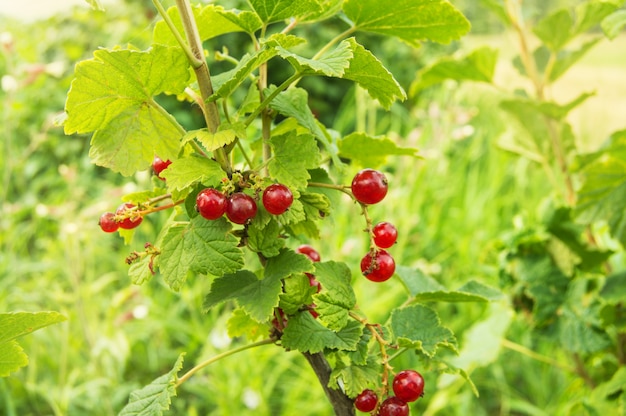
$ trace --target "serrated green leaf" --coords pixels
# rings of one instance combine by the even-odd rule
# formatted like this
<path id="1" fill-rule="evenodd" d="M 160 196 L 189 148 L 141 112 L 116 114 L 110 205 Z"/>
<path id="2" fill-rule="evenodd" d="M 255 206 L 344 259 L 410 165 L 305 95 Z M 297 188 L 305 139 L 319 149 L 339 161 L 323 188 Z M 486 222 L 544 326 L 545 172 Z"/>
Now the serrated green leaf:
<path id="1" fill-rule="evenodd" d="M 265 227 L 256 227 L 254 221 L 251 227 L 248 228 L 248 246 L 250 250 L 261 253 L 267 258 L 277 256 L 285 244 L 284 238 L 280 238 L 279 236 L 281 229 L 277 221 L 271 220 Z"/>
<path id="2" fill-rule="evenodd" d="M 326 216 L 330 215 L 331 202 L 327 196 L 320 193 L 306 192 L 302 192 L 299 200 L 302 203 L 306 218 L 313 220 L 318 220 Z"/>
<path id="3" fill-rule="evenodd" d="M 571 12 L 567 9 L 559 9 L 543 18 L 533 27 L 533 31 L 538 38 L 542 40 L 545 45 L 554 52 L 557 52 L 563 48 L 574 36 L 573 32 L 574 20 Z"/>
<path id="4" fill-rule="evenodd" d="M 244 336 L 250 341 L 254 341 L 262 337 L 267 334 L 267 325 L 258 322 L 251 317 L 242 308 L 238 308 L 233 311 L 232 315 L 227 322 L 227 330 L 229 338 L 234 338 Z"/>
<path id="5" fill-rule="evenodd" d="M 154 380 L 148 385 L 138 390 L 132 392 L 128 403 L 120 412 L 117 416 L 162 416 L 164 411 L 169 409 L 171 402 L 171 397 L 176 396 L 176 387 L 177 375 L 182 367 L 184 354 L 181 354 L 170 372 L 161 376 Z"/>
<path id="6" fill-rule="evenodd" d="M 148 169 L 156 153 L 163 159 L 177 159 L 183 128 L 153 100 L 153 96 L 163 93 L 179 93 L 183 91 L 189 78 L 188 61 L 179 48 L 170 48 L 156 45 L 144 52 L 129 50 L 99 50 L 93 53 L 95 58 L 78 63 L 66 103 L 67 118 L 64 125 L 66 134 L 94 132 L 90 155 L 95 163 L 128 176 L 138 170 Z"/>
<path id="7" fill-rule="evenodd" d="M 262 28 L 263 23 L 257 14 L 251 11 L 229 10 L 223 11 L 218 9 L 218 13 L 239 27 L 244 31 L 248 33 L 252 34 Z"/>
<path id="8" fill-rule="evenodd" d="M 280 294 L 280 300 L 279 307 L 288 315 L 296 314 L 304 305 L 310 305 L 313 301 L 312 294 L 316 292 L 316 288 L 310 286 L 309 279 L 305 274 L 295 274 L 284 280 L 283 287 L 283 293 Z"/>
<path id="9" fill-rule="evenodd" d="M 368 388 L 377 388 L 375 381 L 380 377 L 381 365 L 375 361 L 371 361 L 365 365 L 350 365 L 346 366 L 342 365 L 335 368 L 331 374 L 331 383 L 328 385 L 333 388 L 339 388 L 339 382 L 347 396 L 353 398 L 360 394 L 364 390 Z"/>
<path id="10" fill-rule="evenodd" d="M 601 23 L 603 19 L 618 9 L 619 5 L 612 1 L 589 1 L 581 4 L 575 8 L 576 16 L 576 24 L 573 30 L 575 34 L 581 34 L 586 32 Z"/>
<path id="11" fill-rule="evenodd" d="M 0 313 L 0 377 L 5 377 L 28 364 L 28 358 L 21 347 L 16 340 L 18 338 L 50 325 L 61 322 L 68 318 L 56 312 L 11 312 L 9 313 Z"/>
<path id="12" fill-rule="evenodd" d="M 612 343 L 610 338 L 606 332 L 601 328 L 583 317 L 577 315 L 565 308 L 563 315 L 559 317 L 559 336 L 561 343 L 566 350 L 576 353 L 585 354 L 595 353 L 609 347 Z"/>
<path id="13" fill-rule="evenodd" d="M 471 25 L 464 15 L 449 2 L 444 0 L 345 0 L 343 9 L 348 18 L 352 21 L 357 30 L 378 33 L 389 36 L 395 36 L 413 46 L 419 46 L 420 41 L 427 40 L 446 44 L 458 39 L 469 31 Z"/>
<path id="14" fill-rule="evenodd" d="M 582 184 L 578 192 L 578 198 L 575 210 L 575 216 L 578 221 L 585 224 L 590 224 L 596 221 L 606 220 L 609 224 L 612 235 L 619 240 L 622 244 L 626 244 L 626 218 L 624 214 L 623 203 L 626 197 L 626 132 L 618 132 L 613 137 L 613 142 L 610 147 L 595 156 L 594 160 L 586 165 L 581 172 Z"/>
<path id="15" fill-rule="evenodd" d="M 282 47 L 277 48 L 278 54 L 289 62 L 297 72 L 307 75 L 312 74 L 324 75 L 330 77 L 342 77 L 345 71 L 349 66 L 353 55 L 350 43 L 345 39 L 333 50 L 324 54 L 317 59 L 311 59 L 303 57 Z"/>
<path id="16" fill-rule="evenodd" d="M 315 263 L 315 273 L 316 279 L 321 283 L 322 291 L 314 296 L 316 308 L 320 315 L 319 319 L 329 328 L 333 330 L 339 330 L 347 325 L 349 317 L 349 312 L 356 304 L 356 297 L 351 284 L 351 272 L 348 266 L 344 263 L 330 262 Z"/>
<path id="17" fill-rule="evenodd" d="M 623 28 L 626 24 L 626 10 L 619 10 L 606 17 L 602 20 L 601 25 L 603 31 L 608 39 L 612 40 L 616 38 L 621 32 Z"/>
<path id="18" fill-rule="evenodd" d="M 268 259 L 265 269 L 265 278 L 269 277 L 273 279 L 279 280 L 295 273 L 309 273 L 314 271 L 314 268 L 312 264 L 306 257 L 291 250 L 283 249 L 279 256 Z"/>
<path id="19" fill-rule="evenodd" d="M 369 353 L 369 343 L 372 338 L 372 335 L 370 331 L 363 331 L 363 333 L 355 351 L 351 351 L 343 352 L 347 358 L 351 361 L 352 364 L 361 365 L 367 364 L 368 360 L 372 359 Z"/>
<path id="20" fill-rule="evenodd" d="M 265 24 L 291 18 L 298 18 L 301 16 L 306 16 L 312 14 L 320 14 L 322 11 L 320 2 L 315 0 L 300 0 L 296 1 L 290 0 L 249 0 L 249 3 L 260 18 Z"/>
<path id="21" fill-rule="evenodd" d="M 418 150 L 413 148 L 404 148 L 397 146 L 395 142 L 386 137 L 377 137 L 371 136 L 365 133 L 360 133 L 356 132 L 348 135 L 338 142 L 339 154 L 342 158 L 345 158 L 357 163 L 364 167 L 368 167 L 375 168 L 384 164 L 390 155 L 400 155 L 417 157 Z"/>
<path id="22" fill-rule="evenodd" d="M 336 150 L 332 148 L 329 138 L 325 129 L 316 119 L 308 105 L 308 95 L 307 91 L 301 88 L 291 88 L 278 94 L 270 104 L 270 107 L 286 117 L 291 117 L 297 121 L 300 125 L 308 129 L 324 146 L 330 154 L 333 161 L 338 166 L 342 165 L 337 155 Z M 311 162 L 307 162 L 306 169 L 311 169 L 315 168 L 320 164 Z M 267 91 L 269 95 L 275 87 L 271 86 Z M 319 158 L 319 150 L 316 155 L 309 156 Z M 289 133 L 295 133 L 293 130 Z M 318 145 L 315 145 L 316 150 Z M 281 135 L 276 136 L 281 137 Z"/>
<path id="23" fill-rule="evenodd" d="M 577 62 L 592 48 L 603 38 L 598 37 L 581 45 L 578 49 L 570 51 L 561 51 L 558 55 L 551 72 L 550 71 L 549 77 L 550 81 L 554 82 L 562 76 L 572 66 Z"/>
<path id="24" fill-rule="evenodd" d="M 197 183 L 201 183 L 206 186 L 213 187 L 218 186 L 226 175 L 217 162 L 211 159 L 195 155 L 192 155 L 173 161 L 171 165 L 160 174 L 166 179 L 167 188 L 171 190 L 182 191 L 192 186 Z"/>
<path id="25" fill-rule="evenodd" d="M 186 279 L 189 272 L 219 276 L 235 272 L 243 267 L 243 252 L 238 246 L 239 240 L 230 233 L 231 225 L 223 218 L 213 221 L 206 220 L 202 216 L 197 216 L 187 223 L 175 223 L 169 226 L 164 236 L 159 261 L 159 269 L 166 282 L 173 290 L 178 291 Z"/>
<path id="26" fill-rule="evenodd" d="M 320 21 L 334 16 L 341 10 L 342 6 L 344 0 L 315 0 L 319 5 L 319 11 L 315 12 L 315 10 L 305 14 L 303 14 L 299 17 L 299 21 L 309 23 Z"/>
<path id="27" fill-rule="evenodd" d="M 209 132 L 208 129 L 203 129 L 191 131 L 185 135 L 183 140 L 186 142 L 195 138 L 209 151 L 213 151 L 231 143 L 237 138 L 246 139 L 246 134 L 245 125 L 242 123 L 236 123 L 232 124 L 225 122 L 220 124 L 217 131 L 214 133 Z"/>
<path id="28" fill-rule="evenodd" d="M 419 91 L 442 82 L 448 79 L 452 79 L 458 81 L 471 81 L 492 83 L 497 62 L 498 50 L 490 47 L 481 47 L 464 56 L 458 58 L 452 57 L 444 57 L 429 66 L 418 71 L 417 78 L 411 86 L 410 94 L 414 95 Z"/>
<path id="29" fill-rule="evenodd" d="M 150 256 L 146 256 L 131 264 L 129 268 L 128 274 L 133 284 L 140 285 L 150 280 L 153 276 L 153 270 L 155 270 L 154 259 Z"/>
<path id="30" fill-rule="evenodd" d="M 199 5 L 193 5 L 192 10 L 198 29 L 201 41 L 207 40 L 223 34 L 233 32 L 248 31 L 246 27 L 236 18 L 230 18 L 226 14 L 223 7 L 214 5 L 207 5 L 203 7 Z M 153 43 L 171 46 L 177 46 L 178 43 L 167 24 L 163 20 L 156 22 L 153 33 Z M 179 12 L 177 7 L 173 6 L 166 11 L 180 35 L 185 39 L 185 34 Z"/>
<path id="31" fill-rule="evenodd" d="M 406 99 L 406 93 L 393 76 L 372 53 L 356 42 L 354 38 L 345 40 L 352 45 L 353 56 L 349 67 L 342 78 L 354 81 L 367 91 L 372 98 L 378 100 L 382 107 L 388 110 L 396 99 L 400 99 L 402 101 Z"/>
<path id="32" fill-rule="evenodd" d="M 439 347 L 445 347 L 457 353 L 457 342 L 455 337 L 451 330 L 442 326 L 439 317 L 435 311 L 422 305 L 411 305 L 393 311 L 390 318 L 390 328 L 392 332 L 394 341 L 400 346 L 416 349 L 431 358 L 435 356 Z"/>
<path id="33" fill-rule="evenodd" d="M 618 272 L 607 276 L 607 277 L 600 293 L 600 294 L 606 301 L 618 303 L 626 299 L 626 272 Z"/>
<path id="34" fill-rule="evenodd" d="M 341 350 L 354 351 L 360 339 L 364 327 L 358 322 L 354 321 L 350 321 L 348 325 L 338 332 L 333 331 L 323 325 L 308 312 L 299 312 L 291 317 L 281 339 L 282 344 L 285 348 L 302 352 L 316 353 L 328 348 Z"/>
<path id="35" fill-rule="evenodd" d="M 272 137 L 271 144 L 274 151 L 274 155 L 268 165 L 269 172 L 272 178 L 289 187 L 295 189 L 305 189 L 310 176 L 307 170 L 317 167 L 321 156 L 315 138 L 310 135 L 296 135 L 295 130 L 288 134 L 276 137 Z"/>

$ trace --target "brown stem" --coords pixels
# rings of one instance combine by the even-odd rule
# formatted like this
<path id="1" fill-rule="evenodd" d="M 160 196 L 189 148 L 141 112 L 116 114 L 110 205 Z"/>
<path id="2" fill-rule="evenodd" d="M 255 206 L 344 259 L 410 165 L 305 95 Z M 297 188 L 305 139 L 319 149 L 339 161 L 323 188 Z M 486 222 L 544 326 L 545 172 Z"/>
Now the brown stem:
<path id="1" fill-rule="evenodd" d="M 351 399 L 339 390 L 332 389 L 328 386 L 330 378 L 331 370 L 330 366 L 323 353 L 317 353 L 313 354 L 305 352 L 303 354 L 317 376 L 327 396 L 333 407 L 336 416 L 354 416 L 355 414 L 353 400 Z"/>
<path id="2" fill-rule="evenodd" d="M 584 363 L 582 359 L 578 353 L 574 353 L 573 356 L 575 364 L 576 369 L 576 373 L 580 376 L 591 389 L 595 388 L 596 384 L 590 375 L 585 367 Z"/>

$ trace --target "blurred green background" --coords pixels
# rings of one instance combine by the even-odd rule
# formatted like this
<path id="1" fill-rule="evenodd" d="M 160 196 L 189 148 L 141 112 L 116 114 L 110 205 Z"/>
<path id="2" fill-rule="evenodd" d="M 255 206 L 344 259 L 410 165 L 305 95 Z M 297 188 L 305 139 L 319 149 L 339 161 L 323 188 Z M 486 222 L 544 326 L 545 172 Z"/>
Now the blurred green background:
<path id="1" fill-rule="evenodd" d="M 150 1 L 109 4 L 106 13 L 91 10 L 86 3 L 51 16 L 31 20 L 0 15 L 0 74 L 2 78 L 0 140 L 0 311 L 58 310 L 70 319 L 19 340 L 31 363 L 10 377 L 0 379 L 0 414 L 10 416 L 47 415 L 114 415 L 126 404 L 130 392 L 170 370 L 179 353 L 186 352 L 186 367 L 241 342 L 227 338 L 225 320 L 218 312 L 201 314 L 202 299 L 209 283 L 201 278 L 191 279 L 180 293 L 172 293 L 158 277 L 140 287 L 130 285 L 124 260 L 133 247 L 126 247 L 118 236 L 101 233 L 97 223 L 100 213 L 116 208 L 123 194 L 151 187 L 149 171 L 126 179 L 89 163 L 89 136 L 66 136 L 54 122 L 62 113 L 75 62 L 89 58 L 94 49 L 119 45 L 148 47 L 155 18 Z M 392 185 L 384 206 L 371 208 L 373 218 L 394 222 L 400 231 L 399 243 L 393 250 L 398 263 L 423 270 L 452 289 L 473 278 L 498 287 L 497 241 L 516 223 L 536 221 L 538 205 L 553 191 L 538 167 L 495 146 L 508 122 L 497 110 L 498 92 L 482 85 L 445 83 L 382 112 L 362 93 L 341 83 L 304 83 L 323 122 L 342 133 L 363 129 L 373 134 L 388 134 L 401 145 L 419 147 L 423 160 L 391 158 L 385 167 Z M 472 348 L 472 357 L 461 355 L 481 395 L 476 398 L 464 380 L 426 373 L 427 397 L 414 406 L 416 414 L 467 415 L 566 415 L 567 398 L 585 390 L 579 378 L 557 365 L 569 364 L 567 355 L 554 350 L 550 343 L 533 345 L 544 361 L 493 342 L 471 338 L 473 324 L 485 322 L 506 332 L 505 337 L 523 346 L 529 338 L 524 319 L 503 304 L 437 306 L 444 324 L 455 331 L 462 347 Z M 332 414 L 314 375 L 300 354 L 266 346 L 220 361 L 184 384 L 173 403 L 173 415 L 328 415 Z M 571 114 L 570 120 L 584 148 L 596 149 L 612 131 L 626 126 L 626 36 L 610 42 L 604 41 L 581 61 L 552 91 L 556 100 L 567 101 L 582 91 L 596 91 L 596 95 Z M 522 81 L 512 66 L 514 35 L 505 32 L 495 17 L 473 0 L 453 1 L 473 23 L 472 33 L 460 42 L 445 46 L 426 43 L 416 51 L 396 41 L 364 36 L 363 41 L 388 66 L 407 91 L 419 68 L 441 55 L 468 51 L 483 44 L 497 47 L 502 55 L 496 71 L 497 83 L 512 89 Z M 353 223 L 349 201 L 327 220 L 321 242 L 312 242 L 325 258 L 346 262 L 355 270 L 366 243 Z M 355 277 L 359 305 L 372 321 L 384 322 L 390 309 L 404 301 L 404 288 L 395 280 L 375 286 Z M 554 8 L 577 3 L 565 0 L 535 0 L 524 3 L 529 20 Z M 139 247 L 155 238 L 164 217 L 152 216 L 139 229 L 133 243 Z M 197 116 L 177 109 L 173 102 L 171 110 L 186 126 L 196 124 Z M 415 359 L 405 354 L 395 366 L 420 368 Z M 221 45 L 212 41 L 206 49 L 219 49 Z"/>

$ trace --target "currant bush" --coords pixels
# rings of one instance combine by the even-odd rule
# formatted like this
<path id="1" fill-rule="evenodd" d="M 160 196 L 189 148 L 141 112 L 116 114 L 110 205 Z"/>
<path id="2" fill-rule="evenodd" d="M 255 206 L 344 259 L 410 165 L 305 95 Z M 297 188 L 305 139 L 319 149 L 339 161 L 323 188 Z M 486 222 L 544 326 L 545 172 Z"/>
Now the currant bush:
<path id="1" fill-rule="evenodd" d="M 213 188 L 206 188 L 198 193 L 196 200 L 196 208 L 201 216 L 209 220 L 215 220 L 223 216 L 226 211 L 227 203 L 227 199 L 225 195 L 219 191 Z"/>
<path id="2" fill-rule="evenodd" d="M 352 193 L 357 201 L 367 205 L 375 204 L 383 200 L 387 193 L 388 189 L 388 181 L 384 174 L 376 170 L 367 168 L 358 172 L 353 179 L 351 186 Z"/>
<path id="3" fill-rule="evenodd" d="M 393 258 L 386 250 L 381 249 L 374 252 L 370 252 L 363 257 L 360 264 L 361 271 L 365 277 L 371 281 L 378 282 L 383 282 L 392 277 L 395 271 L 395 262 Z"/>

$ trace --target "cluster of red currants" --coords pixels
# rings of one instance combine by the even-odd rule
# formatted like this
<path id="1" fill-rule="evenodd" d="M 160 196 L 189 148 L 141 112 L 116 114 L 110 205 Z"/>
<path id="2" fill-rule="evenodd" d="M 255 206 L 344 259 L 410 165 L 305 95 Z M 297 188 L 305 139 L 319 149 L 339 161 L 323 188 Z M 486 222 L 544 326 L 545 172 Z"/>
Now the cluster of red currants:
<path id="1" fill-rule="evenodd" d="M 214 188 L 206 188 L 197 195 L 196 202 L 196 207 L 201 216 L 210 220 L 216 220 L 225 214 L 230 221 L 236 224 L 244 224 L 255 216 L 257 212 L 257 205 L 255 199 L 251 196 L 242 192 L 235 192 L 228 196 Z M 287 211 L 293 202 L 293 196 L 289 188 L 282 184 L 272 184 L 263 191 L 262 199 L 263 205 L 270 214 L 276 215 L 280 215 Z"/>
<path id="2" fill-rule="evenodd" d="M 138 214 L 135 214 L 137 206 L 130 203 L 122 203 L 117 209 L 115 213 L 111 212 L 106 212 L 102 214 L 99 220 L 99 225 L 103 231 L 111 233 L 116 231 L 119 229 L 133 229 L 140 225 L 143 220 L 142 216 Z"/>
<path id="3" fill-rule="evenodd" d="M 375 282 L 382 282 L 387 280 L 392 277 L 395 271 L 395 262 L 392 256 L 385 250 L 395 244 L 398 235 L 397 230 L 394 225 L 388 222 L 381 222 L 370 228 L 368 223 L 368 230 L 371 234 L 375 246 L 362 258 L 360 265 L 363 275 L 368 279 Z M 351 184 L 352 193 L 355 199 L 362 204 L 367 205 L 375 204 L 381 201 L 386 196 L 388 189 L 388 182 L 384 174 L 378 171 L 371 169 L 363 169 L 356 174 Z"/>
<path id="4" fill-rule="evenodd" d="M 356 409 L 362 412 L 370 412 L 374 415 L 379 416 L 409 416 L 409 408 L 408 403 L 415 401 L 424 395 L 424 380 L 419 372 L 412 370 L 403 370 L 395 375 L 392 385 L 392 388 L 395 395 L 387 397 L 383 402 L 379 404 L 378 395 L 373 390 L 367 389 L 360 393 L 356 398 L 354 402 Z"/>

